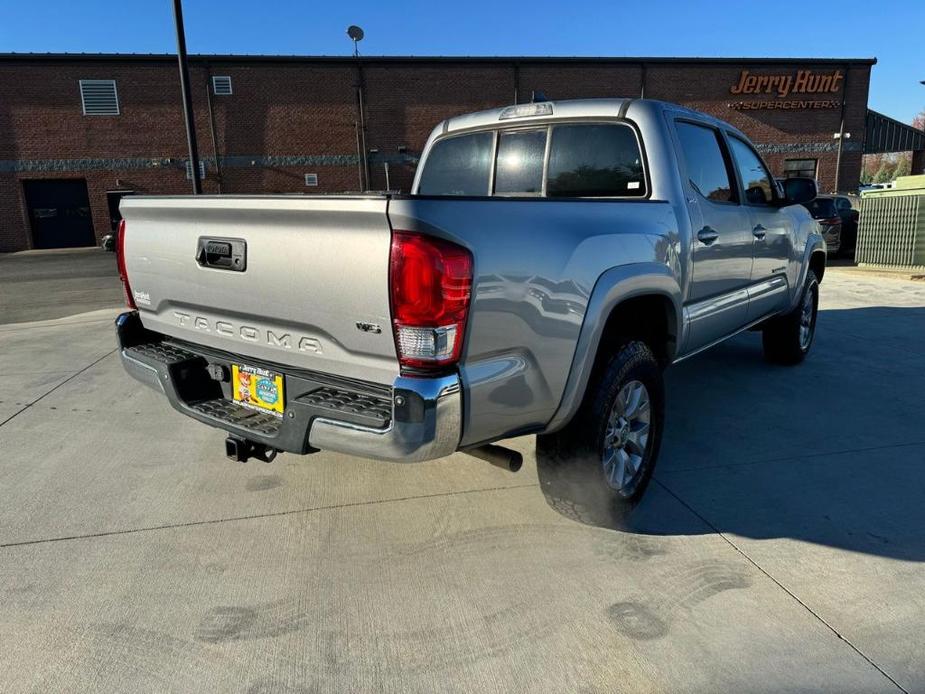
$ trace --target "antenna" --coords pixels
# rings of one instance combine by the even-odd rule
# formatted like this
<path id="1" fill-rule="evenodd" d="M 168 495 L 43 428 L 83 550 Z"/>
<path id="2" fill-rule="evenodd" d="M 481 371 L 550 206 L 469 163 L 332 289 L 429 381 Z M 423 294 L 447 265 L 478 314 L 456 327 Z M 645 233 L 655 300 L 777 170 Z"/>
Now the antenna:
<path id="1" fill-rule="evenodd" d="M 350 25 L 347 30 L 347 34 L 354 44 L 354 57 L 359 56 L 358 45 L 359 41 L 363 40 L 365 34 L 362 28 L 356 25 Z"/>

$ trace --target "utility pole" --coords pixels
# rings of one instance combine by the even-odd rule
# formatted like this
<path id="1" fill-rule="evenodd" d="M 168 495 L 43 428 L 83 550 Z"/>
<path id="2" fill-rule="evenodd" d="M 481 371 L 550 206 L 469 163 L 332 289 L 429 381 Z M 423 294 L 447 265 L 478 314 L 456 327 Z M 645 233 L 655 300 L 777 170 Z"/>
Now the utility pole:
<path id="1" fill-rule="evenodd" d="M 178 60 L 180 80 L 183 100 L 183 107 L 186 126 L 193 194 L 198 195 L 202 193 L 200 174 L 200 168 L 189 79 L 185 35 L 182 12 L 182 0 L 173 0 L 177 38 Z"/>

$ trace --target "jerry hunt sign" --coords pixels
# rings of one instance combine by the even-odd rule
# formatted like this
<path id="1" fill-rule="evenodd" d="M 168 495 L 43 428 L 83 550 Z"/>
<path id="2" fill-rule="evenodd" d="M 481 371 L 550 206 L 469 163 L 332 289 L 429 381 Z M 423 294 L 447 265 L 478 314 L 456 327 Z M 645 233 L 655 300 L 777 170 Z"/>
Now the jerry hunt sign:
<path id="1" fill-rule="evenodd" d="M 741 101 L 729 104 L 730 108 L 737 110 L 759 110 L 764 109 L 785 110 L 832 109 L 841 107 L 841 101 L 836 99 L 786 99 L 792 95 L 817 94 L 835 94 L 842 90 L 845 77 L 840 69 L 830 73 L 816 73 L 811 70 L 799 70 L 792 74 L 774 75 L 756 75 L 747 70 L 741 70 L 738 82 L 729 89 L 732 95 L 769 95 L 776 98 L 772 100 L 752 101 Z"/>
<path id="2" fill-rule="evenodd" d="M 742 70 L 738 83 L 730 88 L 730 93 L 735 95 L 744 94 L 772 94 L 784 98 L 792 94 L 805 94 L 836 93 L 841 89 L 844 78 L 841 69 L 829 74 L 816 74 L 809 70 L 799 70 L 793 75 L 753 75 L 747 70 Z"/>

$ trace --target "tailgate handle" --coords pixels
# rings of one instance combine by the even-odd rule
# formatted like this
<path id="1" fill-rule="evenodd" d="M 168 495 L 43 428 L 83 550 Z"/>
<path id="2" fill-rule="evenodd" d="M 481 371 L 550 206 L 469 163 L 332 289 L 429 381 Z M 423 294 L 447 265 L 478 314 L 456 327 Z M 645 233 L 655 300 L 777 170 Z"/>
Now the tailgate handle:
<path id="1" fill-rule="evenodd" d="M 199 237 L 197 246 L 196 261 L 202 267 L 242 272 L 246 269 L 246 242 L 242 239 L 207 237 Z"/>

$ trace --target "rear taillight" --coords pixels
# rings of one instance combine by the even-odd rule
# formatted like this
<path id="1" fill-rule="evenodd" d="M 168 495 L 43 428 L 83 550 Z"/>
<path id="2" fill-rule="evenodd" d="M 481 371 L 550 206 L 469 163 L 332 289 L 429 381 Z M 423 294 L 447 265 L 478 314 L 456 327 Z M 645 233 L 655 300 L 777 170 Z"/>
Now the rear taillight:
<path id="1" fill-rule="evenodd" d="M 120 220 L 117 232 L 116 245 L 117 268 L 123 288 L 127 306 L 132 309 L 137 309 L 127 275 L 125 263 L 125 254 L 124 249 L 126 225 L 125 220 Z"/>
<path id="2" fill-rule="evenodd" d="M 396 231 L 392 237 L 390 256 L 390 291 L 394 336 L 401 366 L 414 371 L 442 369 L 457 362 L 461 353 L 470 301 L 472 278 L 472 256 L 467 250 L 455 244 L 439 239 L 408 232 Z"/>

